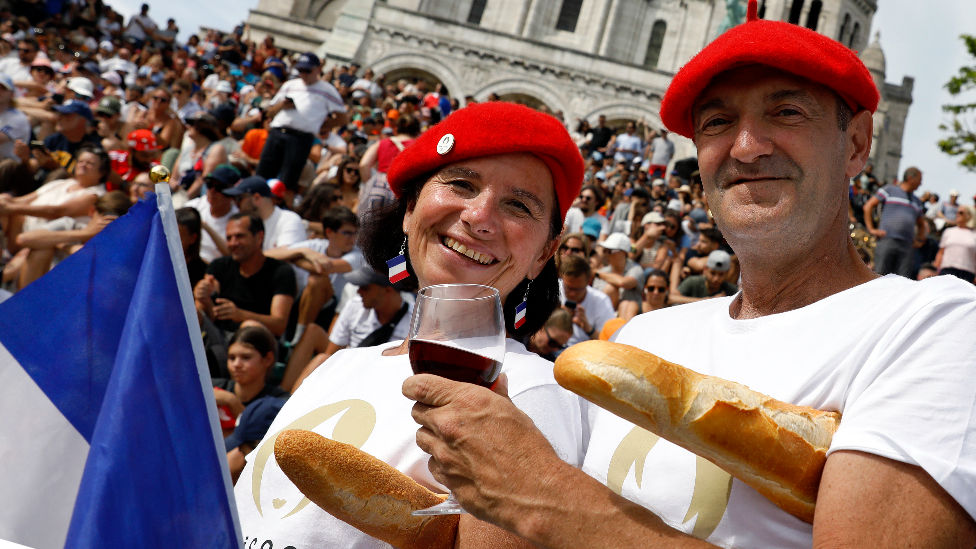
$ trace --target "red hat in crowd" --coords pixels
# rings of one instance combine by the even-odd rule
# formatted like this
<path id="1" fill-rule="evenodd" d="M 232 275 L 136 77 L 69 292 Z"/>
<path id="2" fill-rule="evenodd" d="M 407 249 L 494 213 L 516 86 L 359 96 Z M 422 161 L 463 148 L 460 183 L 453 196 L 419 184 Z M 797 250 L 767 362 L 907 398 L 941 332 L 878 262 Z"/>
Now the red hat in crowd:
<path id="1" fill-rule="evenodd" d="M 430 128 L 395 158 L 387 175 L 391 190 L 399 197 L 402 188 L 407 182 L 445 166 L 462 160 L 500 154 L 524 152 L 533 154 L 545 163 L 551 174 L 559 207 L 563 218 L 581 189 L 584 171 L 584 165 L 579 149 L 561 123 L 554 117 L 517 104 L 502 102 L 488 102 L 468 106 L 452 113 L 441 122 Z"/>
<path id="2" fill-rule="evenodd" d="M 689 61 L 674 77 L 662 101 L 660 114 L 663 122 L 671 131 L 693 139 L 692 107 L 697 98 L 714 77 L 730 69 L 753 64 L 765 65 L 786 71 L 827 86 L 839 94 L 854 112 L 865 109 L 873 113 L 877 109 L 879 94 L 869 71 L 853 51 L 838 42 L 811 30 L 787 22 L 759 20 L 757 16 L 757 0 L 749 0 L 747 22 L 725 32 Z"/>
<path id="3" fill-rule="evenodd" d="M 129 148 L 136 151 L 148 151 L 158 149 L 158 145 L 154 134 L 149 129 L 141 129 L 139 130 L 135 130 L 129 133 L 127 139 Z"/>

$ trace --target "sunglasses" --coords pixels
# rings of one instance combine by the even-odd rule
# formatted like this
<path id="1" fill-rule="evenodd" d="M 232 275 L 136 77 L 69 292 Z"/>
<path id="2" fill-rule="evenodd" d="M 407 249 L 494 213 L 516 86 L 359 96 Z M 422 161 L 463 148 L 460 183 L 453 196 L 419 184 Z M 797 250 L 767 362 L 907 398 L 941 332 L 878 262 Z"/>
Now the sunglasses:
<path id="1" fill-rule="evenodd" d="M 588 201 L 594 198 L 590 196 L 579 195 L 579 199 L 583 201 Z"/>
<path id="2" fill-rule="evenodd" d="M 574 247 L 570 247 L 566 245 L 562 245 L 559 249 L 560 252 L 567 252 L 575 254 L 584 254 L 585 250 L 582 248 Z"/>
<path id="3" fill-rule="evenodd" d="M 345 167 L 343 172 L 347 173 L 354 174 L 359 172 L 359 168 L 357 167 Z"/>
<path id="4" fill-rule="evenodd" d="M 338 231 L 340 235 L 351 238 L 351 237 L 355 237 L 357 235 L 357 231 Z"/>
<path id="5" fill-rule="evenodd" d="M 645 286 L 645 292 L 650 293 L 668 293 L 668 288 L 663 286 Z"/>
<path id="6" fill-rule="evenodd" d="M 34 50 L 29 48 L 18 48 L 18 51 L 21 53 L 30 53 L 34 52 Z"/>
<path id="7" fill-rule="evenodd" d="M 167 101 L 170 99 L 166 96 L 153 96 L 152 99 L 156 101 Z"/>
<path id="8" fill-rule="evenodd" d="M 549 349 L 556 350 L 562 350 L 567 348 L 569 344 L 560 344 L 556 342 L 549 332 L 547 327 L 544 326 L 543 329 L 547 337 L 548 341 L 546 345 Z"/>

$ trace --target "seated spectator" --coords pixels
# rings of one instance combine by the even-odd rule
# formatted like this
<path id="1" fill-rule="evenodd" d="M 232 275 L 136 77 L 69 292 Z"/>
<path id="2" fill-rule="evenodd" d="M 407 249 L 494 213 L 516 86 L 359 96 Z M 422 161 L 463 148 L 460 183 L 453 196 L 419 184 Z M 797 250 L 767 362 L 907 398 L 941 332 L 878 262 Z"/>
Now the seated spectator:
<path id="1" fill-rule="evenodd" d="M 101 147 L 109 151 L 123 151 L 128 149 L 126 141 L 122 138 L 121 133 L 123 122 L 121 119 L 121 114 L 122 105 L 119 98 L 111 95 L 106 95 L 99 101 L 98 105 L 95 109 L 96 125 L 96 131 L 101 139 Z"/>
<path id="2" fill-rule="evenodd" d="M 631 258 L 639 264 L 643 269 L 659 269 L 665 262 L 671 247 L 670 242 L 665 235 L 666 223 L 664 216 L 655 211 L 645 214 L 641 221 L 642 233 L 635 241 Z"/>
<path id="3" fill-rule="evenodd" d="M 261 219 L 255 215 L 240 213 L 231 216 L 226 231 L 230 256 L 216 259 L 208 265 L 207 273 L 193 290 L 197 309 L 213 321 L 217 327 L 226 332 L 235 332 L 245 320 L 253 320 L 262 324 L 278 337 L 284 333 L 296 290 L 294 273 L 286 263 L 264 256 L 262 249 L 264 237 L 264 225 Z"/>
<path id="4" fill-rule="evenodd" d="M 572 314 L 564 308 L 559 308 L 554 311 L 541 330 L 525 338 L 524 342 L 526 349 L 550 361 L 554 362 L 558 353 L 566 348 L 573 332 L 573 321 Z"/>
<path id="5" fill-rule="evenodd" d="M 560 282 L 560 302 L 573 316 L 573 334 L 568 343 L 570 345 L 596 338 L 604 323 L 615 315 L 613 304 L 609 297 L 603 292 L 592 290 L 588 284 L 592 271 L 588 259 L 574 255 L 565 256 L 560 264 L 559 270 Z"/>
<path id="6" fill-rule="evenodd" d="M 608 225 L 608 219 L 599 213 L 599 209 L 604 205 L 604 199 L 603 192 L 596 185 L 587 185 L 583 187 L 577 200 L 567 213 L 564 228 L 564 232 L 568 233 L 577 232 L 586 232 L 581 230 L 585 221 L 592 219 L 596 220 L 599 224 L 597 234 L 604 233 Z"/>
<path id="7" fill-rule="evenodd" d="M 604 259 L 608 264 L 597 271 L 593 284 L 593 288 L 606 294 L 610 297 L 615 309 L 619 307 L 621 303 L 629 301 L 634 309 L 638 308 L 642 300 L 641 291 L 645 279 L 643 269 L 628 257 L 632 248 L 630 240 L 624 233 L 614 233 L 596 245 L 604 250 Z"/>
<path id="8" fill-rule="evenodd" d="M 937 276 L 939 273 L 937 268 L 931 263 L 925 263 L 920 266 L 919 272 L 917 275 L 916 280 L 920 281 L 930 277 Z"/>
<path id="9" fill-rule="evenodd" d="M 364 266 L 346 276 L 347 282 L 358 287 L 357 295 L 339 314 L 328 337 L 328 344 L 325 352 L 312 359 L 301 373 L 291 390 L 294 391 L 308 375 L 335 353 L 346 348 L 354 348 L 380 345 L 389 341 L 406 339 L 409 334 L 409 328 L 414 302 L 412 294 L 399 291 L 397 286 L 391 283 L 388 277 L 377 272 L 368 266 Z"/>
<path id="10" fill-rule="evenodd" d="M 242 412 L 233 433 L 225 438 L 225 445 L 232 482 L 236 483 L 246 463 L 245 458 L 250 452 L 254 450 L 267 433 L 271 425 L 287 400 L 269 395 L 255 399 Z"/>
<path id="11" fill-rule="evenodd" d="M 23 288 L 47 272 L 58 262 L 73 253 L 115 219 L 127 213 L 131 203 L 126 195 L 118 190 L 102 195 L 89 210 L 90 221 L 83 223 L 72 217 L 64 217 L 47 222 L 37 229 L 21 233 L 17 238 L 17 243 L 22 249 L 22 253 L 17 255 L 24 261 L 11 261 L 4 270 L 6 281 L 9 268 L 11 276 L 16 276 L 18 290 Z"/>
<path id="12" fill-rule="evenodd" d="M 152 167 L 159 165 L 159 156 L 161 151 L 153 134 L 148 130 L 136 130 L 129 133 L 125 143 L 120 144 L 120 149 L 107 149 L 112 159 L 112 171 L 118 175 L 121 181 L 130 185 L 138 175 L 148 173 Z M 111 139 L 103 139 L 104 143 Z"/>
<path id="13" fill-rule="evenodd" d="M 557 266 L 558 267 L 564 257 L 568 255 L 575 255 L 584 258 L 588 258 L 590 254 L 590 248 L 589 243 L 585 237 L 579 233 L 567 233 L 562 236 L 560 244 L 555 257 Z"/>
<path id="14" fill-rule="evenodd" d="M 195 287 L 198 282 L 204 278 L 208 264 L 200 258 L 200 253 L 202 225 L 200 212 L 191 207 L 184 207 L 175 211 L 186 266 L 188 271 L 191 287 Z"/>
<path id="15" fill-rule="evenodd" d="M 15 92 L 13 82 L 9 76 L 0 73 L 0 163 L 9 163 L 18 164 L 22 161 L 14 152 L 14 145 L 16 141 L 26 142 L 30 140 L 31 130 L 29 119 L 24 113 L 17 109 L 14 100 Z M 0 185 L 0 193 L 6 190 Z M 0 168 L 1 172 L 5 168 Z"/>
<path id="16" fill-rule="evenodd" d="M 691 276 L 685 279 L 679 286 L 678 293 L 671 292 L 670 300 L 678 304 L 687 303 L 715 297 L 733 296 L 737 291 L 736 286 L 724 280 L 731 266 L 732 260 L 730 255 L 723 250 L 716 250 L 709 254 L 706 266 L 702 275 Z"/>
<path id="17" fill-rule="evenodd" d="M 203 232 L 200 251 L 201 258 L 205 261 L 210 262 L 219 257 L 229 254 L 224 236 L 228 220 L 239 211 L 231 198 L 225 195 L 223 191 L 232 188 L 241 178 L 240 173 L 230 165 L 225 164 L 219 166 L 204 178 L 208 190 L 202 195 L 186 202 L 185 206 L 195 208 L 201 215 Z"/>
<path id="18" fill-rule="evenodd" d="M 654 269 L 647 274 L 647 280 L 644 286 L 644 299 L 641 305 L 640 313 L 646 313 L 670 306 L 668 277 L 664 271 Z"/>
<path id="19" fill-rule="evenodd" d="M 217 167 L 228 163 L 228 155 L 223 145 L 219 142 L 222 138 L 218 128 L 218 123 L 212 115 L 204 111 L 198 111 L 188 117 L 186 134 L 188 138 L 186 146 L 182 147 L 174 165 L 173 176 L 170 181 L 170 185 L 174 192 L 178 191 L 182 188 L 189 199 L 197 198 L 204 183 L 206 176 L 213 172 Z"/>
<path id="20" fill-rule="evenodd" d="M 263 245 L 263 251 L 291 245 L 307 239 L 307 233 L 300 217 L 294 212 L 277 207 L 274 202 L 274 196 L 266 180 L 260 176 L 252 176 L 240 181 L 236 186 L 222 191 L 225 195 L 234 199 L 241 212 L 259 216 L 264 223 L 266 234 Z"/>

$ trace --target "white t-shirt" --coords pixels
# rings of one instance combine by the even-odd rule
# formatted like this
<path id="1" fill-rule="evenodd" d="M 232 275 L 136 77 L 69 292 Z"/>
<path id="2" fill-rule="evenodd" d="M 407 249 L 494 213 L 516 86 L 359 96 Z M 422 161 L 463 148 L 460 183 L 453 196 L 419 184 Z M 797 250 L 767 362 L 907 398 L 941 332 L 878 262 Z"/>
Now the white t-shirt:
<path id="1" fill-rule="evenodd" d="M 287 402 L 272 424 L 265 438 L 247 458 L 247 463 L 234 489 L 245 545 L 257 549 L 270 540 L 268 547 L 378 549 L 391 547 L 332 517 L 314 504 L 308 504 L 301 493 L 282 473 L 273 458 L 273 444 L 277 433 L 286 428 L 304 428 L 358 447 L 436 491 L 446 492 L 432 477 L 428 469 L 429 456 L 417 447 L 415 438 L 418 426 L 411 418 L 412 402 L 401 395 L 402 382 L 413 373 L 407 355 L 381 356 L 384 349 L 397 346 L 401 342 L 392 342 L 386 345 L 340 351 L 313 372 Z M 555 384 L 551 363 L 527 351 L 521 344 L 509 338 L 503 368 L 509 378 L 509 393 L 514 403 L 530 416 L 559 454 L 569 463 L 578 466 L 582 448 L 579 398 Z"/>
<path id="2" fill-rule="evenodd" d="M 185 202 L 184 207 L 191 207 L 195 209 L 200 213 L 202 222 L 210 226 L 220 235 L 226 237 L 226 227 L 230 217 L 239 211 L 237 207 L 233 202 L 229 211 L 224 215 L 218 218 L 211 213 L 211 207 L 207 195 L 205 194 Z M 207 231 L 202 230 L 201 235 L 200 258 L 209 263 L 215 259 L 222 256 L 214 241 Z"/>
<path id="3" fill-rule="evenodd" d="M 157 28 L 156 23 L 148 15 L 144 16 L 140 13 L 133 16 L 123 33 L 124 36 L 129 36 L 141 40 L 145 40 L 147 37 L 145 30 L 153 30 Z"/>
<path id="4" fill-rule="evenodd" d="M 976 231 L 964 228 L 952 227 L 944 231 L 940 241 L 939 247 L 944 249 L 941 267 L 955 268 L 976 274 Z"/>
<path id="5" fill-rule="evenodd" d="M 363 305 L 361 296 L 357 293 L 339 314 L 329 336 L 329 340 L 339 346 L 355 348 L 370 334 L 381 326 L 374 309 L 366 309 Z M 402 340 L 408 337 L 415 298 L 408 292 L 400 292 L 401 299 L 408 305 L 407 311 L 394 328 L 391 340 Z"/>
<path id="6" fill-rule="evenodd" d="M 74 179 L 63 179 L 52 181 L 43 185 L 35 191 L 37 196 L 30 204 L 34 206 L 59 206 L 86 195 L 102 196 L 107 192 L 104 183 L 91 187 L 68 190 L 78 182 Z M 50 220 L 45 218 L 29 216 L 24 217 L 22 232 L 26 232 L 41 228 Z M 79 223 L 86 224 L 90 221 L 89 215 L 85 214 L 72 218 Z"/>
<path id="7" fill-rule="evenodd" d="M 856 450 L 920 466 L 971 514 L 976 517 L 976 465 L 976 379 L 972 367 L 976 349 L 976 288 L 953 277 L 934 277 L 917 283 L 892 274 L 834 295 L 800 309 L 756 319 L 732 320 L 727 311 L 734 297 L 713 299 L 664 309 L 636 317 L 619 331 L 615 341 L 636 346 L 698 372 L 734 381 L 787 403 L 843 413 L 843 419 L 828 451 Z M 722 547 L 810 548 L 813 527 L 783 511 L 746 484 L 732 478 L 712 464 L 593 405 L 587 411 L 591 435 L 583 470 L 625 497 L 653 511 L 671 526 Z"/>
<path id="8" fill-rule="evenodd" d="M 272 106 L 290 97 L 295 105 L 296 109 L 283 109 L 274 118 L 271 123 L 271 128 L 288 128 L 317 135 L 326 117 L 332 112 L 346 113 L 346 107 L 340 94 L 332 84 L 320 80 L 308 87 L 301 78 L 295 78 L 284 83 L 271 102 Z"/>
<path id="9" fill-rule="evenodd" d="M 578 304 L 584 307 L 587 319 L 590 324 L 594 329 L 594 336 L 600 333 L 605 322 L 615 317 L 616 313 L 611 300 L 608 295 L 589 286 L 583 302 Z M 566 344 L 571 345 L 584 341 L 589 341 L 590 338 L 579 325 L 573 324 L 573 334 Z M 559 280 L 560 302 L 562 306 L 566 300 L 564 293 L 562 279 Z"/>
<path id="10" fill-rule="evenodd" d="M 595 218 L 600 222 L 601 228 L 601 234 L 605 234 L 609 223 L 606 217 L 595 212 L 589 216 L 585 216 L 582 210 L 578 208 L 573 207 L 568 210 L 564 226 L 564 234 L 575 233 L 581 232 L 582 226 L 584 221 L 591 218 Z"/>
<path id="11" fill-rule="evenodd" d="M 265 232 L 262 250 L 267 250 L 280 247 L 284 247 L 307 239 L 307 233 L 300 216 L 294 212 L 282 209 L 276 206 L 272 214 L 264 220 Z"/>
<path id="12" fill-rule="evenodd" d="M 0 60 L 0 73 L 5 74 L 10 77 L 14 82 L 25 81 L 32 81 L 33 79 L 30 73 L 30 64 L 24 65 L 21 63 L 19 57 L 14 56 Z"/>
<path id="13" fill-rule="evenodd" d="M 327 249 L 330 242 L 326 239 L 309 239 L 289 245 L 288 249 L 307 248 L 327 256 Z M 350 252 L 339 258 L 349 263 L 353 271 L 365 265 L 365 261 L 358 246 Z M 349 273 L 338 273 L 332 272 L 329 276 L 335 298 L 338 299 L 341 295 L 346 283 L 345 275 Z M 298 285 L 298 292 L 301 293 L 308 284 L 309 272 L 296 265 L 292 265 L 296 275 L 296 281 Z"/>
<path id="14" fill-rule="evenodd" d="M 0 161 L 8 159 L 14 159 L 20 161 L 13 151 L 14 144 L 17 139 L 26 143 L 30 140 L 31 132 L 30 122 L 27 116 L 19 110 L 14 108 L 10 108 L 0 113 L 0 133 L 4 134 L 8 137 L 7 141 L 0 145 Z"/>

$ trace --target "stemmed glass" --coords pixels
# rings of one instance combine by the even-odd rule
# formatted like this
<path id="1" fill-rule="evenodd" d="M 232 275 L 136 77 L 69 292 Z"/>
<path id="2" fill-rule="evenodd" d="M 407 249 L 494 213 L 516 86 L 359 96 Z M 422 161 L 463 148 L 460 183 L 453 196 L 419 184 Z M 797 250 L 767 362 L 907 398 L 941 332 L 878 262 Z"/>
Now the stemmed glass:
<path id="1" fill-rule="evenodd" d="M 457 381 L 492 387 L 500 374 L 505 352 L 505 325 L 499 293 L 494 287 L 470 284 L 444 284 L 424 288 L 419 291 L 412 317 L 409 340 L 409 357 L 414 373 L 429 373 Z M 414 511 L 412 515 L 437 515 L 466 513 L 450 493 L 447 500 L 430 508 Z"/>

